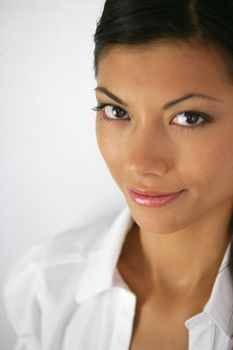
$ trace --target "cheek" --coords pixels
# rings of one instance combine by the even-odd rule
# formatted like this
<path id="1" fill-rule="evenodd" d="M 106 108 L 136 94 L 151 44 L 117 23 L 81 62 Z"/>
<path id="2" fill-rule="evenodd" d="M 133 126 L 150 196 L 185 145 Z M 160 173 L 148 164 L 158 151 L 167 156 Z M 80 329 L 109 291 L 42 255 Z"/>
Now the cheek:
<path id="1" fill-rule="evenodd" d="M 99 149 L 108 167 L 110 172 L 117 182 L 117 175 L 122 168 L 121 163 L 123 158 L 122 156 L 124 151 L 124 147 L 122 145 L 122 139 L 119 132 L 115 128 L 114 130 L 101 124 L 100 121 L 96 123 L 96 136 Z"/>
<path id="2" fill-rule="evenodd" d="M 233 143 L 228 142 L 230 143 L 223 143 L 218 145 L 218 146 L 213 153 L 209 156 L 211 164 L 212 164 L 212 171 L 216 188 L 223 189 L 221 190 L 229 191 L 229 195 L 233 195 Z"/>
<path id="3" fill-rule="evenodd" d="M 233 142 L 228 139 L 229 143 L 224 140 L 218 141 L 217 139 L 212 142 L 206 142 L 207 147 L 205 149 L 204 143 L 199 147 L 189 152 L 190 156 L 192 153 L 194 157 L 190 157 L 187 161 L 189 165 L 189 171 L 188 171 L 191 181 L 199 193 L 205 197 L 207 201 L 215 201 L 217 197 L 223 200 L 233 196 Z"/>

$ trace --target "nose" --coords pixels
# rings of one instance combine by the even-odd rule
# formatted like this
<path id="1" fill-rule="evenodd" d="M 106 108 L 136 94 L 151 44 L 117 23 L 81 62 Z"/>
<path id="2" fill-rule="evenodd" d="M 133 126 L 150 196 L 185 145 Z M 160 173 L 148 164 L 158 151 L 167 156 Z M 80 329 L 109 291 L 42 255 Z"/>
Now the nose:
<path id="1" fill-rule="evenodd" d="M 142 176 L 149 175 L 164 176 L 169 170 L 169 165 L 171 162 L 169 158 L 172 153 L 169 149 L 169 142 L 165 133 L 163 132 L 162 127 L 155 126 L 151 126 L 147 125 L 147 126 L 139 128 L 133 131 L 128 142 L 127 152 L 125 162 L 125 170 L 135 176 Z"/>

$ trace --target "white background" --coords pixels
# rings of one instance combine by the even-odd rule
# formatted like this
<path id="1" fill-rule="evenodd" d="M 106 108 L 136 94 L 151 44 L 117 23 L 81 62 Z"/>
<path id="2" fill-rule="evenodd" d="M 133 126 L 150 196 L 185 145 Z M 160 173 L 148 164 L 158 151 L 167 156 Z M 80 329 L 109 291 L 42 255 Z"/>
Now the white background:
<path id="1" fill-rule="evenodd" d="M 90 110 L 96 103 L 93 90 L 96 85 L 93 68 L 93 36 L 96 26 L 96 22 L 102 11 L 104 0 L 0 0 L 0 216 L 1 250 L 0 279 L 1 287 L 8 271 L 14 262 L 35 243 L 47 237 L 92 221 L 98 220 L 106 215 L 114 216 L 125 203 L 124 197 L 111 177 L 97 146 L 95 131 L 95 112 Z M 6 318 L 1 289 L 0 302 L 0 349 L 5 350 L 12 349 L 15 340 L 13 332 Z"/>

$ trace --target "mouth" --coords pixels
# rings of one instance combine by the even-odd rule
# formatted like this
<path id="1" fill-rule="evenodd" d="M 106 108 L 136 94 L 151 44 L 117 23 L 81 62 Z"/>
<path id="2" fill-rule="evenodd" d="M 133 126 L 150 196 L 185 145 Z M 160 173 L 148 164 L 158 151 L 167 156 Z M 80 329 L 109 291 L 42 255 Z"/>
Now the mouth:
<path id="1" fill-rule="evenodd" d="M 145 207 L 151 207 L 149 208 L 164 206 L 172 203 L 178 200 L 186 190 L 181 190 L 177 192 L 169 193 L 164 193 L 156 191 L 136 191 L 129 188 L 128 187 L 128 192 L 130 197 L 132 201 L 138 205 Z"/>

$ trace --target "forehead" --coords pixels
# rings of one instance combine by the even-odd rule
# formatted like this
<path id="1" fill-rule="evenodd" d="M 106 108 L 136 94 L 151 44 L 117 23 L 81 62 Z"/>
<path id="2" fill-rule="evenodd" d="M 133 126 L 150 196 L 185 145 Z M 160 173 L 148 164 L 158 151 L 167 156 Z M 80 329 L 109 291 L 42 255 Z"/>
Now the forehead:
<path id="1" fill-rule="evenodd" d="M 106 49 L 99 63 L 99 70 L 97 78 L 99 84 L 115 85 L 118 87 L 123 84 L 138 85 L 152 87 L 161 85 L 161 88 L 165 88 L 175 84 L 182 89 L 187 87 L 188 84 L 195 88 L 202 86 L 219 88 L 223 85 L 230 85 L 230 80 L 226 64 L 220 52 L 214 47 L 192 43 L 172 42 L 158 43 L 133 46 L 113 45 Z"/>

